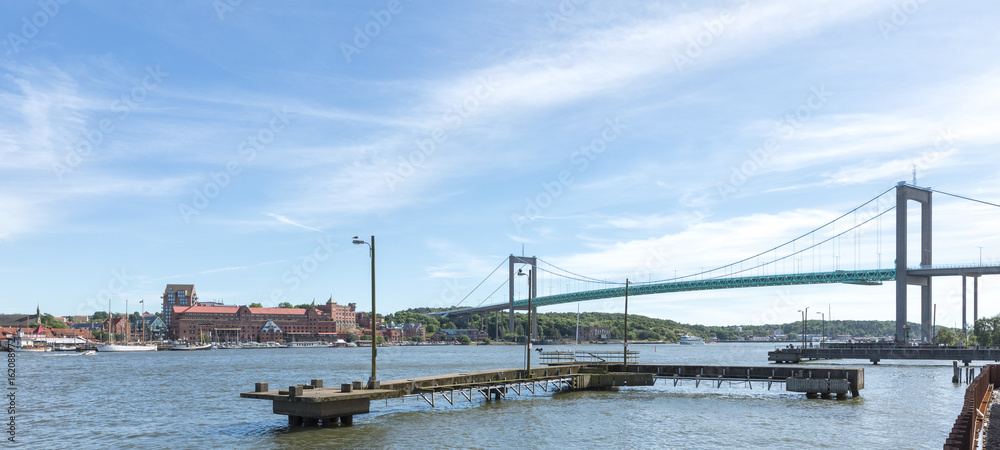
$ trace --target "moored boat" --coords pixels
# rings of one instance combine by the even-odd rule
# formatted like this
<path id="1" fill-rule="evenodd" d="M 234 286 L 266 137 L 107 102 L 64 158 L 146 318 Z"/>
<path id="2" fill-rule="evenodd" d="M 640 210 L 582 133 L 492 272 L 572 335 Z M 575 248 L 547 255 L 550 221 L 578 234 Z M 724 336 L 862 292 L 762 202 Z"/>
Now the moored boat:
<path id="1" fill-rule="evenodd" d="M 683 345 L 704 345 L 705 341 L 701 337 L 690 335 L 682 336 L 679 343 Z"/>
<path id="2" fill-rule="evenodd" d="M 34 353 L 51 352 L 53 347 L 34 345 L 30 345 L 28 346 L 16 346 L 12 349 L 16 352 L 25 352 Z"/>
<path id="3" fill-rule="evenodd" d="M 140 352 L 157 351 L 157 345 L 131 344 L 100 344 L 96 346 L 96 350 L 100 352 Z"/>
<path id="4" fill-rule="evenodd" d="M 174 346 L 170 348 L 170 350 L 177 351 L 186 351 L 205 350 L 209 350 L 214 347 L 210 344 L 197 345 L 189 344 L 180 344 Z"/>
<path id="5" fill-rule="evenodd" d="M 121 321 L 125 321 L 124 334 L 124 342 L 120 344 L 115 343 L 115 330 L 113 327 L 119 326 L 115 324 L 115 318 L 111 311 L 111 302 L 109 298 L 108 320 L 106 321 L 108 333 L 108 342 L 103 344 L 98 344 L 95 349 L 100 352 L 141 352 L 158 351 L 156 344 L 146 344 L 129 342 L 127 319 L 128 304 L 126 299 L 125 313 L 117 320 Z"/>
<path id="6" fill-rule="evenodd" d="M 325 342 L 315 341 L 299 341 L 297 342 L 291 342 L 287 344 L 287 347 L 292 348 L 316 348 L 321 347 L 323 348 L 331 346 Z"/>

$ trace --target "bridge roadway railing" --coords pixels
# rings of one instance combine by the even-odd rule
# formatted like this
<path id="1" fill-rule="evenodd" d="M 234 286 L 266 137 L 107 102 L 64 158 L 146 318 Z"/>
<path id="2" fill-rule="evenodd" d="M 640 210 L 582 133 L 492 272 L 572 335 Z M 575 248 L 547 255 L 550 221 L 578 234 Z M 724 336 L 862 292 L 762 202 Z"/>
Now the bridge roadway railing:
<path id="1" fill-rule="evenodd" d="M 981 431 L 994 388 L 1000 381 L 1000 365 L 987 365 L 981 370 L 980 374 L 973 379 L 966 391 L 961 410 L 944 445 L 944 449 L 967 449 L 986 448 L 989 443 L 983 442 L 980 447 Z"/>
<path id="2" fill-rule="evenodd" d="M 586 363 L 623 363 L 623 352 L 605 351 L 543 351 L 540 355 L 540 363 L 547 364 Z M 633 363 L 637 361 L 639 352 L 634 350 L 627 351 L 627 363 Z"/>

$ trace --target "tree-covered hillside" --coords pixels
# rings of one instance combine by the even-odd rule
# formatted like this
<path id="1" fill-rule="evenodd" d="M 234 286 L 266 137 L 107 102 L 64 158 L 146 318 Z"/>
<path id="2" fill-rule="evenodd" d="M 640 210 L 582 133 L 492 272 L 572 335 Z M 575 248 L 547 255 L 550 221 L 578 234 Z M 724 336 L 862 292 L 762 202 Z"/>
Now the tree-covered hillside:
<path id="1" fill-rule="evenodd" d="M 802 322 L 777 324 L 757 325 L 712 326 L 684 324 L 668 319 L 660 319 L 637 315 L 628 315 L 629 340 L 643 340 L 677 342 L 682 335 L 689 334 L 708 339 L 736 340 L 749 335 L 772 335 L 777 328 L 797 338 L 802 332 Z M 469 318 L 436 318 L 425 314 L 442 309 L 418 308 L 398 312 L 385 316 L 386 322 L 422 322 L 429 336 L 441 329 L 468 328 L 485 329 L 491 338 L 497 336 L 497 314 L 475 315 Z M 848 335 L 859 337 L 892 337 L 895 332 L 895 321 L 872 321 L 838 320 L 825 322 L 827 336 Z M 577 313 L 549 313 L 538 314 L 539 339 L 573 339 L 576 335 Z M 579 327 L 605 327 L 611 329 L 611 339 L 622 339 L 624 335 L 624 313 L 610 313 L 586 312 L 579 314 Z M 508 337 L 508 315 L 502 312 L 499 317 L 500 338 L 512 339 L 524 336 L 527 323 L 527 313 L 515 314 L 515 332 Z M 808 320 L 808 334 L 822 334 L 824 323 L 820 320 Z M 919 324 L 910 323 L 911 330 L 919 330 Z"/>

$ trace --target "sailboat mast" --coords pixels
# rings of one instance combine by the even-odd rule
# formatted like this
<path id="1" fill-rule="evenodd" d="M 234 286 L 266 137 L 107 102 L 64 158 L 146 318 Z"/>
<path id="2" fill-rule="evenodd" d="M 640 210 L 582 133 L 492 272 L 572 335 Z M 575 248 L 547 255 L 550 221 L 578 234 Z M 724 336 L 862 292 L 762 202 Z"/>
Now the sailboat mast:
<path id="1" fill-rule="evenodd" d="M 146 336 L 146 323 L 144 315 L 144 299 L 139 301 L 141 305 L 142 305 L 140 313 L 142 324 L 142 341 L 144 344 L 144 340 Z"/>
<path id="2" fill-rule="evenodd" d="M 113 344 L 112 322 L 111 307 L 111 301 L 109 297 L 108 317 L 107 321 L 108 325 L 108 344 Z"/>

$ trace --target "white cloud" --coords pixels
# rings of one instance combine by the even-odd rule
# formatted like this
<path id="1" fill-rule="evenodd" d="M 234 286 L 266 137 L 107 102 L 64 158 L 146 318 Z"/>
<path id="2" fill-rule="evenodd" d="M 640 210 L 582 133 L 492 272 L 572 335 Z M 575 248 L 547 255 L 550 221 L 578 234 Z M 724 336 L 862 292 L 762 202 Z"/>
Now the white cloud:
<path id="1" fill-rule="evenodd" d="M 275 219 L 283 223 L 295 226 L 301 228 L 306 229 L 311 231 L 322 232 L 322 230 L 304 225 L 294 221 L 282 215 L 271 213 L 266 213 L 264 214 Z"/>

